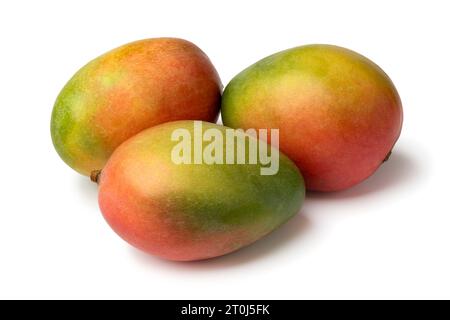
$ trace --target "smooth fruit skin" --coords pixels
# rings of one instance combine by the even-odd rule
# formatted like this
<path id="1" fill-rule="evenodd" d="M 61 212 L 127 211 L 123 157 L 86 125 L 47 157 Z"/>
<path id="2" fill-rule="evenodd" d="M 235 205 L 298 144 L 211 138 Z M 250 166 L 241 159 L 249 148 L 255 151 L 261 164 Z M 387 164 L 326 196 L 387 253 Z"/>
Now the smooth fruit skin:
<path id="1" fill-rule="evenodd" d="M 206 259 L 227 254 L 253 242 L 275 229 L 298 212 L 303 201 L 305 191 L 302 177 L 294 163 L 281 154 L 278 174 L 268 176 L 260 176 L 260 164 L 175 164 L 171 159 L 171 150 L 178 143 L 171 140 L 171 134 L 177 128 L 187 128 L 192 134 L 194 121 L 178 121 L 160 125 L 146 130 L 125 142 L 114 152 L 101 174 L 99 188 L 99 204 L 104 217 L 115 232 L 132 245 L 146 252 L 169 260 L 186 261 Z M 203 122 L 203 129 L 217 128 L 223 132 L 225 127 L 209 123 Z"/>
<path id="2" fill-rule="evenodd" d="M 225 125 L 235 128 L 278 128 L 280 132 L 280 149 L 295 162 L 304 176 L 307 189 L 318 191 L 335 191 L 348 188 L 366 179 L 380 166 L 393 147 L 400 134 L 403 116 L 400 98 L 391 80 L 376 64 L 359 54 L 344 48 L 328 45 L 307 45 L 280 52 L 263 59 L 238 74 L 225 88 L 222 101 L 222 118 Z"/>
<path id="3" fill-rule="evenodd" d="M 219 113 L 222 86 L 218 74 L 208 58 L 197 46 L 185 40 L 172 38 L 156 38 L 134 42 L 115 49 L 93 60 L 77 72 L 61 91 L 54 106 L 51 122 L 51 133 L 54 145 L 61 158 L 71 167 L 83 175 L 89 175 L 93 170 L 102 169 L 113 150 L 124 141 L 142 130 L 164 122 L 186 119 L 216 121 Z"/>

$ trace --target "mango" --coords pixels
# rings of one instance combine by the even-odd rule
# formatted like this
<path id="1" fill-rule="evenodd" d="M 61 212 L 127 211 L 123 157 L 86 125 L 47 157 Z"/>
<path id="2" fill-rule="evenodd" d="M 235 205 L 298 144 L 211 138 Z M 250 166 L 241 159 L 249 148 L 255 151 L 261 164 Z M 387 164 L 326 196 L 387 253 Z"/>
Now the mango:
<path id="1" fill-rule="evenodd" d="M 91 171 L 103 168 L 110 155 L 121 143 L 142 130 L 165 122 L 184 119 L 216 121 L 219 113 L 222 85 L 216 70 L 206 55 L 195 45 L 185 40 L 170 38 L 157 38 L 138 41 L 117 48 L 91 61 L 74 75 L 61 91 L 54 106 L 51 121 L 51 136 L 57 152 L 68 165 L 83 175 L 89 175 Z"/>
<path id="2" fill-rule="evenodd" d="M 304 176 L 307 189 L 317 191 L 336 191 L 345 189 L 357 184 L 373 174 L 388 157 L 401 132 L 403 113 L 400 97 L 393 83 L 381 68 L 364 56 L 347 49 L 330 45 L 307 45 L 286 50 L 262 59 L 235 76 L 224 90 L 222 102 L 222 118 L 225 125 L 235 128 L 279 128 L 280 140 L 279 145 L 281 150 L 295 162 Z"/>
<path id="3" fill-rule="evenodd" d="M 189 134 L 187 140 L 191 146 L 195 146 L 196 124 L 201 123 L 201 135 L 206 138 L 200 142 L 205 153 L 212 142 L 224 157 L 230 151 L 224 139 L 207 142 L 206 134 L 210 128 L 225 135 L 226 127 L 206 122 L 176 121 L 155 126 L 140 133 L 126 141 L 115 150 L 100 174 L 96 173 L 92 179 L 99 182 L 99 205 L 105 219 L 116 233 L 132 245 L 150 254 L 171 260 L 182 261 L 202 260 L 219 256 L 232 252 L 252 243 L 274 230 L 296 214 L 299 210 L 303 201 L 305 192 L 303 179 L 296 165 L 284 155 L 279 154 L 279 167 L 276 174 L 261 175 L 261 168 L 266 166 L 259 161 L 253 164 L 248 161 L 242 164 L 199 163 L 195 161 L 195 153 L 190 154 L 191 164 L 181 163 L 174 159 L 179 141 L 173 133 L 180 129 Z M 250 143 L 245 143 L 246 158 L 249 158 Z M 270 153 L 274 154 L 277 150 L 269 147 Z M 249 140 L 256 138 L 246 135 Z"/>

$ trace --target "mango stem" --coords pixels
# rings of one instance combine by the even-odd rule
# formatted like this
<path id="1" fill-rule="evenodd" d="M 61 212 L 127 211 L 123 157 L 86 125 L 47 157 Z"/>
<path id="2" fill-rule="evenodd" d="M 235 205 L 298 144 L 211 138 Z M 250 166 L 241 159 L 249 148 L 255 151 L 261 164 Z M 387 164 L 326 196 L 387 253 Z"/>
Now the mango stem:
<path id="1" fill-rule="evenodd" d="M 95 170 L 91 172 L 90 176 L 90 180 L 95 183 L 99 184 L 100 180 L 101 172 L 101 170 Z"/>
<path id="2" fill-rule="evenodd" d="M 392 150 L 390 151 L 389 152 L 385 157 L 383 161 L 383 163 L 389 160 L 390 157 L 392 153 Z"/>

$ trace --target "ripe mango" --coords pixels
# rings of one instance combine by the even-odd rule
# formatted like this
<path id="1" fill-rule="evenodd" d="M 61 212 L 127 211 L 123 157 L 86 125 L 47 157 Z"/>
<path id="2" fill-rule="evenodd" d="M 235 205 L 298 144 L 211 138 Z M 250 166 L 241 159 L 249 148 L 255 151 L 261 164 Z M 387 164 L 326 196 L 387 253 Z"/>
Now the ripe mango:
<path id="1" fill-rule="evenodd" d="M 328 45 L 307 45 L 286 50 L 262 59 L 235 76 L 225 89 L 222 101 L 222 118 L 225 125 L 235 128 L 276 128 L 280 130 L 280 149 L 295 162 L 304 176 L 306 185 L 309 190 L 324 191 L 335 191 L 345 189 L 362 181 L 375 172 L 389 155 L 401 132 L 403 116 L 402 106 L 399 95 L 393 83 L 380 67 L 360 54 L 344 48 Z"/>
<path id="2" fill-rule="evenodd" d="M 222 86 L 218 74 L 208 58 L 197 46 L 185 40 L 170 38 L 157 38 L 134 42 L 115 49 L 95 59 L 79 70 L 64 87 L 58 97 L 54 106 L 51 122 L 51 134 L 54 145 L 61 158 L 71 167 L 82 174 L 89 175 L 93 170 L 102 169 L 107 160 L 117 146 L 130 137 L 145 129 L 164 122 L 186 119 L 216 121 L 219 111 Z"/>
<path id="3" fill-rule="evenodd" d="M 230 164 L 176 164 L 173 160 L 173 151 L 178 142 L 173 140 L 173 132 L 181 128 L 192 134 L 192 145 L 194 145 L 194 121 L 177 121 L 156 126 L 146 130 L 129 139 L 116 149 L 98 178 L 99 184 L 99 205 L 104 217 L 115 232 L 132 245 L 146 252 L 166 259 L 184 261 L 205 259 L 219 256 L 232 252 L 257 240 L 272 231 L 297 213 L 303 201 L 305 192 L 302 176 L 294 163 L 285 156 L 280 153 L 278 173 L 271 175 L 261 175 L 262 163 Z M 226 127 L 201 121 L 203 131 L 214 128 L 225 134 Z M 225 140 L 221 140 L 220 147 L 225 157 L 227 151 Z M 248 159 L 249 144 L 245 144 Z M 203 147 L 209 145 L 203 140 Z"/>

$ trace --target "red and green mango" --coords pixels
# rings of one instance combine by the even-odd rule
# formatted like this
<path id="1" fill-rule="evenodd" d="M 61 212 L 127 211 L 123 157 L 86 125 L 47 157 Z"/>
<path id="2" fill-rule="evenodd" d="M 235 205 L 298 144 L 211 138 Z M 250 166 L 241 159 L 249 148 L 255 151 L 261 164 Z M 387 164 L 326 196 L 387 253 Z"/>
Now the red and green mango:
<path id="1" fill-rule="evenodd" d="M 177 164 L 172 159 L 172 151 L 178 142 L 172 139 L 172 133 L 181 127 L 191 133 L 194 140 L 194 121 L 177 121 L 159 125 L 146 130 L 129 139 L 116 149 L 99 176 L 99 205 L 104 217 L 115 232 L 132 245 L 146 252 L 169 260 L 186 261 L 207 259 L 227 254 L 252 243 L 277 228 L 296 214 L 302 205 L 305 192 L 303 179 L 298 169 L 292 161 L 281 153 L 279 157 L 279 171 L 273 175 L 261 175 L 262 163 L 250 164 Z M 203 130 L 214 128 L 225 134 L 226 127 L 210 123 L 202 122 Z M 223 140 L 223 155 L 228 151 Z M 249 144 L 245 144 L 247 153 Z"/>
<path id="2" fill-rule="evenodd" d="M 374 173 L 389 155 L 401 132 L 403 116 L 402 106 L 399 95 L 393 83 L 383 70 L 370 60 L 355 52 L 344 48 L 328 45 L 307 45 L 286 50 L 267 57 L 252 65 L 234 77 L 224 90 L 222 101 L 222 117 L 224 125 L 235 128 L 279 128 L 280 140 L 280 149 L 296 163 L 303 175 L 308 189 L 318 191 L 335 191 L 345 189 L 362 181 Z"/>
<path id="3" fill-rule="evenodd" d="M 144 129 L 169 121 L 189 119 L 195 120 L 216 121 L 219 111 L 222 86 L 218 74 L 208 58 L 197 46 L 185 40 L 172 38 L 155 38 L 130 43 L 115 49 L 91 61 L 77 72 L 64 87 L 58 97 L 54 106 L 51 122 L 51 133 L 54 145 L 61 158 L 71 167 L 83 175 L 88 175 L 94 170 L 102 169 L 111 154 L 121 143 Z"/>

